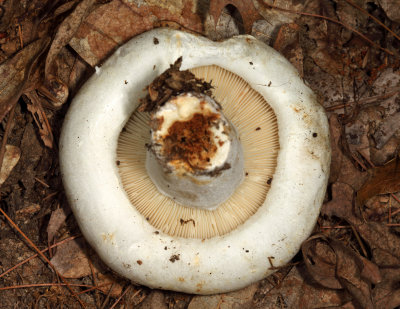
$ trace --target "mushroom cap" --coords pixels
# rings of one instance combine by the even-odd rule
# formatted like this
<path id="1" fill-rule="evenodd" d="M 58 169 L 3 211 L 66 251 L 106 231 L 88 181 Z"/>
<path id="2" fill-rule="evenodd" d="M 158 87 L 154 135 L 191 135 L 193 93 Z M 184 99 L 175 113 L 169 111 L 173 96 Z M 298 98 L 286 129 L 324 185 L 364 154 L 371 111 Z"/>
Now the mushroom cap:
<path id="1" fill-rule="evenodd" d="M 317 102 L 313 93 L 303 82 L 298 73 L 288 61 L 276 51 L 250 36 L 237 36 L 222 42 L 213 42 L 205 38 L 173 30 L 161 28 L 147 32 L 134 38 L 118 49 L 84 85 L 74 99 L 64 121 L 60 142 L 60 162 L 65 191 L 82 232 L 91 245 L 111 268 L 123 276 L 149 287 L 201 294 L 210 294 L 232 291 L 246 286 L 271 274 L 275 268 L 286 264 L 297 252 L 314 227 L 325 193 L 329 173 L 330 157 L 329 133 L 327 119 L 323 109 Z M 262 206 L 245 222 L 229 233 L 204 240 L 170 236 L 157 230 L 132 205 L 122 186 L 116 163 L 117 142 L 121 131 L 130 116 L 136 109 L 147 85 L 182 55 L 182 69 L 215 64 L 242 77 L 249 85 L 263 96 L 275 112 L 278 124 L 280 149 L 271 187 Z"/>

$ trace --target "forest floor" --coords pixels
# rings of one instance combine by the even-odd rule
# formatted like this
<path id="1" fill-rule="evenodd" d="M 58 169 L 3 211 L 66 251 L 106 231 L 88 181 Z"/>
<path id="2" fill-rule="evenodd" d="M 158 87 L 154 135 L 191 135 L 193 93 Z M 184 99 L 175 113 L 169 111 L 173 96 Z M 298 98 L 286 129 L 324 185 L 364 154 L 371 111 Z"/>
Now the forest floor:
<path id="1" fill-rule="evenodd" d="M 274 1 L 250 0 L 213 1 L 179 0 L 167 1 L 145 0 L 31 0 L 0 0 L 0 135 L 2 139 L 0 154 L 0 308 L 247 308 L 395 308 L 400 306 L 400 172 L 399 164 L 400 122 L 400 9 L 394 0 L 278 0 Z M 219 41 L 234 35 L 248 33 L 278 50 L 298 69 L 305 82 L 315 92 L 329 119 L 331 137 L 332 161 L 328 189 L 314 232 L 291 263 L 267 278 L 240 291 L 212 296 L 200 296 L 151 289 L 133 284 L 117 275 L 104 265 L 82 236 L 66 199 L 60 175 L 57 146 L 63 120 L 72 99 L 81 86 L 113 51 L 131 38 L 145 31 L 163 26 L 197 33 Z"/>

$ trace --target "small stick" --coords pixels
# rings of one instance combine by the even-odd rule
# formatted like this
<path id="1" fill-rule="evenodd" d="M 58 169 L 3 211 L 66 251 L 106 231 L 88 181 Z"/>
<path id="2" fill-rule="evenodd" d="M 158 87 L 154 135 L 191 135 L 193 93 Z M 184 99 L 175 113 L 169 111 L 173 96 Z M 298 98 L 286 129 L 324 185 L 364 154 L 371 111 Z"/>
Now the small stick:
<path id="1" fill-rule="evenodd" d="M 50 188 L 50 186 L 42 180 L 36 177 L 34 177 L 34 179 L 45 187 L 48 188 Z"/>
<path id="2" fill-rule="evenodd" d="M 131 285 L 129 285 L 126 289 L 114 303 L 110 308 L 111 309 L 115 308 L 115 307 L 125 295 L 131 288 Z M 138 290 L 133 296 L 133 297 L 137 295 L 142 290 Z"/>
<path id="3" fill-rule="evenodd" d="M 367 252 L 365 247 L 357 231 L 354 226 L 351 226 L 351 228 L 360 246 L 362 250 L 362 252 L 365 258 L 366 256 L 367 258 Z"/>
<path id="4" fill-rule="evenodd" d="M 89 266 L 91 270 L 93 281 L 94 286 L 97 286 L 97 280 L 95 271 L 92 263 L 90 259 L 88 259 L 89 265 Z M 96 289 L 95 294 L 96 307 L 99 308 L 100 308 L 100 301 L 98 292 Z"/>
<path id="5" fill-rule="evenodd" d="M 20 42 L 20 46 L 22 50 L 24 47 L 22 32 L 22 28 L 20 24 L 18 24 L 18 31 Z"/>
<path id="6" fill-rule="evenodd" d="M 351 226 L 344 226 L 339 225 L 335 226 L 322 226 L 319 228 L 324 229 L 344 229 L 351 228 Z"/>
<path id="7" fill-rule="evenodd" d="M 104 309 L 108 302 L 109 301 L 110 295 L 114 287 L 115 283 L 113 282 L 109 290 L 108 291 L 107 295 L 103 303 L 100 308 L 100 309 Z"/>
<path id="8" fill-rule="evenodd" d="M 400 199 L 395 195 L 392 193 L 391 192 L 391 196 L 399 203 L 400 203 Z"/>
<path id="9" fill-rule="evenodd" d="M 367 168 L 362 161 L 361 162 L 359 158 L 357 158 L 357 157 L 353 152 L 351 155 L 354 160 L 362 167 L 365 171 L 368 170 Z"/>
<path id="10" fill-rule="evenodd" d="M 14 286 L 0 287 L 0 291 L 8 290 L 12 289 L 29 288 L 39 287 L 58 286 L 65 286 L 82 287 L 86 287 L 93 288 L 93 287 L 93 286 L 81 284 L 65 283 L 38 283 L 36 284 L 28 284 L 18 285 Z M 96 287 L 94 287 L 94 288 L 98 288 Z"/>
<path id="11" fill-rule="evenodd" d="M 50 198 L 56 195 L 57 193 L 58 195 L 58 191 L 51 193 L 42 199 L 42 202 L 45 201 Z"/>
<path id="12" fill-rule="evenodd" d="M 93 290 L 97 291 L 96 292 L 102 287 L 109 286 L 107 285 L 112 285 L 112 283 L 110 282 L 109 282 L 89 288 L 78 293 L 76 294 L 79 295 L 84 294 Z"/>

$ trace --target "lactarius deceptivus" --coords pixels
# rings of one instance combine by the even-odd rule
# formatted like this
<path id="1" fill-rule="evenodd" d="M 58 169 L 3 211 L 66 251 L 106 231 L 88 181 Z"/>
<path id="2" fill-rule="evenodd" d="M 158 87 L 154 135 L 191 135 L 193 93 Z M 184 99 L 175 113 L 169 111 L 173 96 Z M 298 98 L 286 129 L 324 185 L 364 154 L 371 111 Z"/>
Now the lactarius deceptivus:
<path id="1" fill-rule="evenodd" d="M 210 294 L 230 291 L 244 287 L 267 276 L 292 258 L 312 231 L 324 197 L 329 172 L 330 154 L 327 117 L 311 90 L 305 85 L 292 65 L 277 52 L 250 36 L 237 36 L 222 42 L 213 42 L 203 37 L 168 29 L 156 29 L 135 37 L 116 51 L 81 89 L 74 99 L 65 119 L 60 142 L 60 162 L 66 194 L 83 234 L 100 256 L 113 270 L 135 282 L 151 287 L 200 294 Z M 153 87 L 154 81 L 180 60 L 179 69 L 190 77 L 193 73 L 197 82 L 212 85 L 202 93 L 185 89 L 172 93 L 168 87 L 177 88 L 173 72 L 163 80 L 170 86 Z M 137 107 L 146 95 L 159 103 L 148 114 Z"/>

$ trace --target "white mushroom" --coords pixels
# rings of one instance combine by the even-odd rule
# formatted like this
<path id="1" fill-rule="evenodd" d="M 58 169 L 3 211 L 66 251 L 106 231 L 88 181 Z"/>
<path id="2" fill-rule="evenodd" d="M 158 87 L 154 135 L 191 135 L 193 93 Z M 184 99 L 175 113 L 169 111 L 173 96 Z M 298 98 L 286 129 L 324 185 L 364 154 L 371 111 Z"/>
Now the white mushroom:
<path id="1" fill-rule="evenodd" d="M 116 51 L 82 88 L 73 101 L 64 122 L 60 143 L 60 161 L 66 193 L 82 232 L 91 245 L 108 265 L 122 276 L 149 287 L 201 294 L 210 294 L 231 291 L 244 287 L 271 274 L 275 268 L 286 264 L 297 252 L 314 227 L 325 193 L 329 171 L 330 155 L 327 118 L 311 90 L 305 85 L 294 68 L 277 52 L 250 36 L 237 36 L 222 42 L 214 42 L 202 37 L 168 29 L 156 29 L 134 38 Z M 197 76 L 214 83 L 213 98 L 222 105 L 222 112 L 236 129 L 243 153 L 243 169 L 237 169 L 235 178 L 246 175 L 234 184 L 237 188 L 209 208 L 206 204 L 191 205 L 189 200 L 174 201 L 174 192 L 162 192 L 162 181 L 153 180 L 160 176 L 148 175 L 155 161 L 146 169 L 146 150 L 143 144 L 150 139 L 148 117 L 136 111 L 140 100 L 145 94 L 142 90 L 179 58 L 182 57 L 182 70 L 189 69 Z M 153 139 L 161 136 L 152 131 Z"/>

